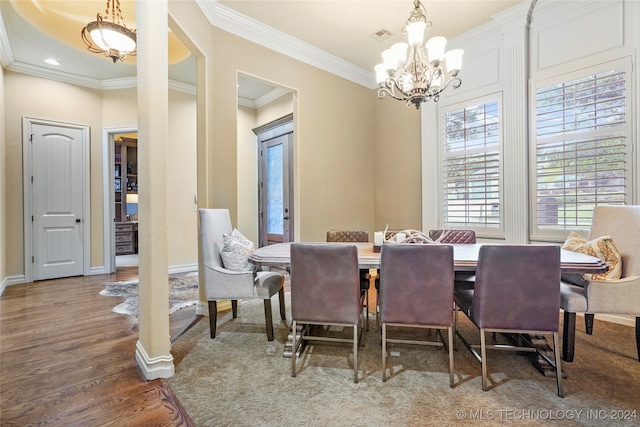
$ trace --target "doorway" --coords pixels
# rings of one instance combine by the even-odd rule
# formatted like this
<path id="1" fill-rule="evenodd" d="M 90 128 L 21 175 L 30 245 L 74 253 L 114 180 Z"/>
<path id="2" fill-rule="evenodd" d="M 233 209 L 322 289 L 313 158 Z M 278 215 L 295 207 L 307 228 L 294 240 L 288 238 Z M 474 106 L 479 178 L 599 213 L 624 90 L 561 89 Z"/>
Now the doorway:
<path id="1" fill-rule="evenodd" d="M 259 147 L 259 172 L 258 176 L 259 184 L 258 188 L 259 208 L 259 238 L 260 246 L 294 241 L 293 182 L 293 155 L 292 151 L 293 141 L 293 113 L 282 118 L 255 129 L 254 132 L 257 136 Z"/>
<path id="2" fill-rule="evenodd" d="M 109 273 L 114 273 L 117 268 L 138 267 L 137 232 L 138 228 L 137 203 L 137 128 L 112 128 L 105 130 L 103 145 L 103 170 L 105 221 L 104 242 L 105 264 L 105 270 Z"/>
<path id="3" fill-rule="evenodd" d="M 23 164 L 25 267 L 26 282 L 83 275 L 89 274 L 90 221 L 89 206 L 89 126 L 41 120 L 25 117 L 23 121 Z"/>

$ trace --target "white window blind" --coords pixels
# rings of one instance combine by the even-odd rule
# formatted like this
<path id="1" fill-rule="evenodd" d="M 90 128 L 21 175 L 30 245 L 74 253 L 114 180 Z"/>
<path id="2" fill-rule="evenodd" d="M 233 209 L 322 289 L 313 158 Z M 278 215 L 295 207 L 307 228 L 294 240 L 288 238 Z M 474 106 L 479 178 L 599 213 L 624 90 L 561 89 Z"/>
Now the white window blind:
<path id="1" fill-rule="evenodd" d="M 444 112 L 444 129 L 443 192 L 444 224 L 448 226 L 485 227 L 500 227 L 500 114 L 498 101 L 494 100 Z"/>
<path id="2" fill-rule="evenodd" d="M 585 71 L 581 77 L 540 87 L 536 91 L 536 215 L 538 228 L 552 228 L 563 229 L 590 228 L 593 207 L 600 204 L 624 204 L 627 196 L 628 157 L 626 141 L 626 96 L 625 67 L 595 72 Z"/>

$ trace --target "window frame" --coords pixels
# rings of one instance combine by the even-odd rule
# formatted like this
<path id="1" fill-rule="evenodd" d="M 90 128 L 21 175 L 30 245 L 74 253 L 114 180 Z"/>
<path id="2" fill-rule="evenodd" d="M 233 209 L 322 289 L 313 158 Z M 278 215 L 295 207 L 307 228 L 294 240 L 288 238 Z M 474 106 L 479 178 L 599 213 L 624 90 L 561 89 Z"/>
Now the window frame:
<path id="1" fill-rule="evenodd" d="M 634 77 L 631 57 L 625 57 L 614 60 L 596 63 L 586 66 L 569 69 L 565 66 L 563 71 L 548 77 L 531 80 L 530 89 L 530 112 L 529 121 L 530 133 L 529 156 L 530 184 L 529 189 L 530 221 L 530 240 L 539 241 L 563 241 L 573 231 L 587 235 L 590 227 L 576 227 L 566 226 L 550 228 L 538 223 L 538 193 L 537 189 L 538 169 L 538 162 L 537 153 L 539 140 L 548 141 L 555 138 L 537 137 L 537 93 L 539 89 L 618 69 L 623 69 L 624 73 L 625 102 L 624 100 L 625 116 L 624 124 L 612 129 L 592 130 L 583 133 L 577 132 L 569 133 L 565 141 L 572 142 L 587 139 L 591 139 L 595 136 L 611 135 L 615 133 L 622 133 L 624 140 L 625 179 L 626 189 L 624 193 L 625 204 L 631 204 L 636 190 L 634 178 L 637 174 L 633 154 L 637 149 L 637 144 L 634 140 L 633 128 L 634 118 L 632 83 Z"/>
<path id="2" fill-rule="evenodd" d="M 501 91 L 442 106 L 438 110 L 438 117 L 440 128 L 438 146 L 439 159 L 438 164 L 438 191 L 439 203 L 438 214 L 440 227 L 444 228 L 473 229 L 478 237 L 495 238 L 502 238 L 504 234 L 504 187 L 503 183 L 504 177 L 504 154 L 503 150 L 504 140 L 504 130 L 503 95 Z M 476 223 L 456 224 L 448 225 L 446 213 L 448 204 L 447 199 L 448 193 L 445 193 L 445 166 L 449 156 L 445 147 L 447 140 L 446 136 L 447 132 L 446 115 L 456 111 L 464 110 L 477 105 L 495 103 L 497 104 L 498 129 L 497 143 L 498 165 L 498 223 L 494 226 L 483 226 Z M 485 150 L 471 149 L 466 151 L 486 153 L 492 151 L 485 146 Z"/>

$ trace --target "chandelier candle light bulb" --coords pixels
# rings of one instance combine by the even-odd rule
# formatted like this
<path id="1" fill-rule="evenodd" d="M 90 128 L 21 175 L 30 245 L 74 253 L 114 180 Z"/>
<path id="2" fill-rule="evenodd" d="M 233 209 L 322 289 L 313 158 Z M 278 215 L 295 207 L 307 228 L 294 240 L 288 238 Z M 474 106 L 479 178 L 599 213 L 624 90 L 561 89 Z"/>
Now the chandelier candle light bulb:
<path id="1" fill-rule="evenodd" d="M 375 66 L 376 77 L 379 87 L 377 94 L 380 99 L 388 95 L 397 100 L 405 101 L 408 106 L 414 105 L 418 110 L 422 102 L 432 100 L 437 103 L 441 92 L 451 85 L 454 89 L 459 87 L 462 82 L 457 76 L 462 67 L 463 50 L 457 49 L 445 52 L 446 38 L 440 36 L 432 37 L 423 45 L 425 30 L 431 26 L 431 22 L 426 20 L 426 10 L 419 0 L 414 0 L 414 8 L 403 30 L 408 36 L 408 43 L 396 43 L 382 53 L 383 62 Z"/>

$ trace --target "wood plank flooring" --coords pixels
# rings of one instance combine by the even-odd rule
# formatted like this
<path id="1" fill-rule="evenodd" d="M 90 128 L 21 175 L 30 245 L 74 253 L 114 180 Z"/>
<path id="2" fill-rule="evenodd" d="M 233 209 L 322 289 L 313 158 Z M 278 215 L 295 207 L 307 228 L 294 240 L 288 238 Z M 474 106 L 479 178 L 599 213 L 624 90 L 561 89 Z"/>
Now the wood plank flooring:
<path id="1" fill-rule="evenodd" d="M 110 310 L 123 298 L 100 296 L 102 282 L 128 280 L 137 277 L 137 268 L 123 268 L 113 275 L 101 275 L 44 281 L 8 287 L 0 299 L 0 426 L 71 425 L 100 426 L 192 426 L 193 424 L 164 380 L 146 381 L 135 361 L 135 346 L 138 339 L 137 321 L 133 317 L 114 313 Z M 195 319 L 195 309 L 182 309 L 171 316 L 171 334 L 180 334 Z"/>

